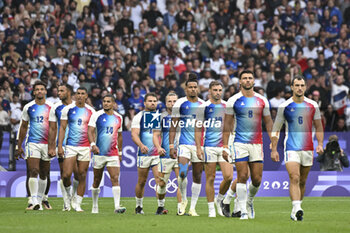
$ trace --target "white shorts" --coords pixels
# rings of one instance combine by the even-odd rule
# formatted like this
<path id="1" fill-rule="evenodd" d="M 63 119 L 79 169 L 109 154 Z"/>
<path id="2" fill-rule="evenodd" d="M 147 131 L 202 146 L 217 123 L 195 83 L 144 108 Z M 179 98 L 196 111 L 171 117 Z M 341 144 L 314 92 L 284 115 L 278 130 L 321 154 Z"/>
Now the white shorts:
<path id="1" fill-rule="evenodd" d="M 204 151 L 205 158 L 205 163 L 211 163 L 222 162 L 226 162 L 226 161 L 222 156 L 223 148 L 221 147 L 204 147 L 203 151 Z"/>
<path id="2" fill-rule="evenodd" d="M 42 144 L 29 142 L 29 143 L 26 144 L 25 149 L 26 153 L 25 154 L 25 159 L 31 158 L 35 158 L 40 159 L 44 161 L 51 161 L 52 159 L 52 158 L 48 156 L 48 144 Z"/>
<path id="3" fill-rule="evenodd" d="M 285 151 L 284 155 L 284 159 L 285 163 L 292 162 L 296 162 L 303 166 L 312 166 L 313 164 L 313 151 Z"/>
<path id="4" fill-rule="evenodd" d="M 119 156 L 108 156 L 94 155 L 93 158 L 93 162 L 92 162 L 94 170 L 95 169 L 102 169 L 105 167 L 120 167 L 120 163 Z"/>
<path id="5" fill-rule="evenodd" d="M 235 142 L 233 147 L 234 153 L 234 162 L 240 162 L 244 161 L 251 162 L 263 162 L 264 158 L 263 149 L 263 145 L 261 144 L 251 144 Z"/>
<path id="6" fill-rule="evenodd" d="M 68 158 L 76 156 L 78 161 L 90 161 L 91 159 L 91 154 L 90 147 L 82 147 L 66 145 L 65 150 L 65 154 L 64 158 Z"/>
<path id="7" fill-rule="evenodd" d="M 204 162 L 200 160 L 199 160 L 196 153 L 196 146 L 192 145 L 179 145 L 178 148 L 178 155 L 179 157 L 183 157 L 188 159 L 193 163 Z"/>
<path id="8" fill-rule="evenodd" d="M 137 167 L 142 168 L 149 168 L 155 166 L 159 164 L 159 156 L 138 156 L 137 161 Z"/>
<path id="9" fill-rule="evenodd" d="M 159 167 L 158 166 L 158 171 L 162 173 L 172 173 L 170 172 L 174 169 L 172 168 L 178 168 L 178 161 L 177 159 L 165 158 L 160 158 Z"/>

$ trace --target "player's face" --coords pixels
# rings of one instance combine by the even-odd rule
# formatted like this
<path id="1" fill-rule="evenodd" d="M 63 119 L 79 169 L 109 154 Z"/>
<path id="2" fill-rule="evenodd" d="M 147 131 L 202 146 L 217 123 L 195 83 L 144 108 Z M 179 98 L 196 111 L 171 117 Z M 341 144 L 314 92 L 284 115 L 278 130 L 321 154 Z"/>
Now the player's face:
<path id="1" fill-rule="evenodd" d="M 40 99 L 46 98 L 45 97 L 47 92 L 45 86 L 41 85 L 37 85 L 35 88 L 34 92 L 35 98 Z"/>
<path id="2" fill-rule="evenodd" d="M 168 96 L 166 99 L 166 108 L 170 110 L 172 110 L 172 108 L 177 100 L 179 98 L 176 96 Z"/>
<path id="3" fill-rule="evenodd" d="M 304 94 L 306 90 L 306 85 L 304 80 L 294 80 L 294 83 L 291 88 L 293 92 L 293 95 L 297 97 L 301 97 L 305 95 Z"/>
<path id="4" fill-rule="evenodd" d="M 192 98 L 197 97 L 198 95 L 198 86 L 196 82 L 190 82 L 187 84 L 186 91 L 187 96 L 188 96 Z"/>
<path id="5" fill-rule="evenodd" d="M 68 95 L 68 91 L 66 87 L 64 86 L 59 86 L 58 91 L 58 96 L 60 100 L 64 100 L 67 99 Z"/>
<path id="6" fill-rule="evenodd" d="M 76 102 L 81 103 L 85 103 L 86 100 L 88 96 L 85 90 L 77 90 L 76 95 Z"/>
<path id="7" fill-rule="evenodd" d="M 248 90 L 252 89 L 254 86 L 254 78 L 252 74 L 246 73 L 248 74 L 243 74 L 240 80 L 239 81 L 240 85 L 243 89 Z"/>
<path id="8" fill-rule="evenodd" d="M 143 103 L 145 104 L 145 109 L 149 111 L 155 111 L 157 106 L 157 98 L 152 96 L 148 96 L 147 100 Z"/>
<path id="9" fill-rule="evenodd" d="M 113 109 L 113 103 L 114 105 L 113 100 L 111 97 L 105 97 L 103 100 L 103 109 L 107 111 L 111 109 Z"/>
<path id="10" fill-rule="evenodd" d="M 222 86 L 220 85 L 214 85 L 216 86 L 212 86 L 210 90 L 209 90 L 211 98 L 216 101 L 220 100 L 222 95 Z"/>

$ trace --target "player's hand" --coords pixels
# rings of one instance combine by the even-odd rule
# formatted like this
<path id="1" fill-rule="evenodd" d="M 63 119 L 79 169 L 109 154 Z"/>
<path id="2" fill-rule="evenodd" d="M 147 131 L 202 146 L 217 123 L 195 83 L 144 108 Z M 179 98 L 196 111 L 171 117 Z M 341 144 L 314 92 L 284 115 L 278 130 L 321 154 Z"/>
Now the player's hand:
<path id="1" fill-rule="evenodd" d="M 144 145 L 143 144 L 140 148 L 142 154 L 148 154 L 149 149 L 148 148 L 148 147 Z"/>
<path id="2" fill-rule="evenodd" d="M 93 147 L 92 145 L 91 151 L 94 153 L 92 154 L 98 155 L 100 153 L 99 148 L 95 145 Z"/>
<path id="3" fill-rule="evenodd" d="M 225 160 L 225 161 L 229 162 L 228 158 L 230 154 L 229 151 L 229 149 L 228 148 L 224 148 L 222 152 L 222 156 Z"/>
<path id="4" fill-rule="evenodd" d="M 199 147 L 197 147 L 196 151 L 198 159 L 201 160 L 203 160 L 203 157 L 204 153 L 201 147 L 197 148 Z"/>
<path id="5" fill-rule="evenodd" d="M 318 145 L 316 148 L 316 153 L 319 154 L 319 155 L 324 153 L 323 146 L 322 145 Z"/>
<path id="6" fill-rule="evenodd" d="M 158 151 L 159 156 L 165 156 L 166 152 L 165 149 L 162 148 L 162 147 L 158 147 L 160 148 L 157 148 L 157 153 Z"/>
<path id="7" fill-rule="evenodd" d="M 279 162 L 280 161 L 279 156 L 279 154 L 277 150 L 272 150 L 271 153 L 271 157 L 272 161 L 277 162 Z"/>
<path id="8" fill-rule="evenodd" d="M 18 160 L 21 158 L 21 159 L 25 159 L 24 158 L 23 154 L 24 156 L 24 151 L 22 147 L 18 147 L 18 148 L 15 152 L 15 159 Z"/>
<path id="9" fill-rule="evenodd" d="M 64 156 L 64 151 L 62 147 L 63 146 L 58 146 L 58 149 L 57 153 L 60 158 L 63 158 Z"/>
<path id="10" fill-rule="evenodd" d="M 48 152 L 48 156 L 52 158 L 56 156 L 55 150 L 54 149 L 50 149 Z"/>
<path id="11" fill-rule="evenodd" d="M 170 156 L 172 159 L 176 159 L 177 158 L 177 154 L 175 149 L 173 148 L 171 149 L 170 150 Z"/>

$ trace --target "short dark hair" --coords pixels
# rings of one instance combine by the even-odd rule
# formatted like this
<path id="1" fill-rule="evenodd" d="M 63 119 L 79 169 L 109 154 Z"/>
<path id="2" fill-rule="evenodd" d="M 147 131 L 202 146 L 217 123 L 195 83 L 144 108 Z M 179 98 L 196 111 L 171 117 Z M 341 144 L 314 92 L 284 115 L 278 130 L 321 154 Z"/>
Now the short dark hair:
<path id="1" fill-rule="evenodd" d="M 220 82 L 216 80 L 215 80 L 211 82 L 209 86 L 209 90 L 210 89 L 214 86 L 221 85 L 219 86 L 223 87 L 223 84 Z"/>
<path id="2" fill-rule="evenodd" d="M 192 73 L 191 74 L 190 72 L 189 77 L 185 84 L 187 88 L 189 82 L 196 82 L 198 85 L 198 80 L 196 74 Z"/>
<path id="3" fill-rule="evenodd" d="M 111 98 L 113 103 L 115 100 L 114 96 L 112 94 L 108 94 L 106 95 L 101 99 L 103 100 L 107 97 Z"/>
<path id="4" fill-rule="evenodd" d="M 241 72 L 239 76 L 239 78 L 240 80 L 244 73 L 245 74 L 251 74 L 254 78 L 254 73 L 252 71 L 248 70 L 245 70 Z"/>
<path id="5" fill-rule="evenodd" d="M 59 86 L 65 86 L 68 91 L 72 94 L 74 93 L 72 86 L 66 83 L 62 83 L 64 84 L 60 84 Z"/>
<path id="6" fill-rule="evenodd" d="M 33 86 L 33 90 L 35 90 L 36 86 L 40 86 L 41 85 L 45 87 L 45 91 L 46 89 L 46 84 L 44 82 L 40 81 L 36 81 L 34 85 Z"/>
<path id="7" fill-rule="evenodd" d="M 146 94 L 144 98 L 144 101 L 147 101 L 148 97 L 154 97 L 158 100 L 157 96 L 154 92 L 150 92 Z"/>
<path id="8" fill-rule="evenodd" d="M 84 87 L 80 87 L 76 90 L 78 91 L 79 90 L 83 90 L 87 93 L 88 93 L 87 89 Z"/>
<path id="9" fill-rule="evenodd" d="M 294 78 L 292 79 L 291 86 L 295 85 L 294 84 L 294 81 L 297 80 L 304 80 L 304 81 L 306 85 L 306 82 L 303 76 L 299 75 L 298 75 L 294 76 Z"/>

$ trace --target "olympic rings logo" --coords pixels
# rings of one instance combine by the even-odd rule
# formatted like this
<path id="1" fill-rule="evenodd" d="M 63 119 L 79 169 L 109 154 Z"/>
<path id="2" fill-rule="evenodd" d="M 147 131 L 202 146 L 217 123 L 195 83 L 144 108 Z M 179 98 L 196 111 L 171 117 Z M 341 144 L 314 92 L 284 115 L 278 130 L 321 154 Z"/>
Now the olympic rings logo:
<path id="1" fill-rule="evenodd" d="M 172 179 L 174 180 L 168 179 L 168 181 L 166 187 L 167 194 L 168 193 L 175 193 L 177 191 L 178 187 L 176 183 L 174 182 L 178 179 L 176 178 Z M 148 183 L 149 187 L 154 190 L 156 191 L 156 183 L 154 178 L 151 178 Z"/>

